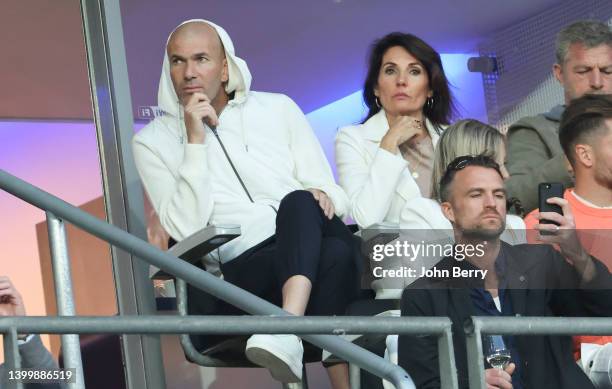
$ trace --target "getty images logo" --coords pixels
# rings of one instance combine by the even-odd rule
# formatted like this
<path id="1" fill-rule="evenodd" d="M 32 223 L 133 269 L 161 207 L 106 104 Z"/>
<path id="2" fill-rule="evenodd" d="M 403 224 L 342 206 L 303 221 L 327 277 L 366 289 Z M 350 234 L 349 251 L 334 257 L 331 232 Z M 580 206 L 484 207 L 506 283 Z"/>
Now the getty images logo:
<path id="1" fill-rule="evenodd" d="M 155 106 L 141 106 L 139 107 L 138 108 L 138 118 L 142 120 L 152 120 L 157 117 L 159 117 L 164 115 L 164 111 L 159 107 Z"/>

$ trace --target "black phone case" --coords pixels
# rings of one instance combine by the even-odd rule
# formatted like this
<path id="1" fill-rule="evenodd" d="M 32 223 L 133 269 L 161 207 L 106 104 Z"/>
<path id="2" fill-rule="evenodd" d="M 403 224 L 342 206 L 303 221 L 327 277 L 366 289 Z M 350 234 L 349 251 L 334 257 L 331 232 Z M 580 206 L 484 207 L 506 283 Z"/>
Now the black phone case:
<path id="1" fill-rule="evenodd" d="M 559 214 L 563 215 L 561 207 L 557 205 L 553 204 L 549 204 L 545 201 L 550 198 L 555 197 L 563 198 L 564 189 L 562 183 L 540 183 L 538 188 L 539 208 L 539 212 L 555 212 Z M 555 224 L 559 224 L 551 221 L 550 223 Z"/>

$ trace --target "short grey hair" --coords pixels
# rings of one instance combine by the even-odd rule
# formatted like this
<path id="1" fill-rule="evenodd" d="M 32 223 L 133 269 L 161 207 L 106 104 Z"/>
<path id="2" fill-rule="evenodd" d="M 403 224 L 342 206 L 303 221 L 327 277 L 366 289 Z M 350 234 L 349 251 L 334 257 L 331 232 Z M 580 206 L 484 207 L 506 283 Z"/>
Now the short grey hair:
<path id="1" fill-rule="evenodd" d="M 587 48 L 593 48 L 605 44 L 612 47 L 612 32 L 609 25 L 600 21 L 592 20 L 583 20 L 571 24 L 562 29 L 557 35 L 556 42 L 556 58 L 558 64 L 563 64 L 566 58 L 569 46 L 575 43 L 581 43 Z"/>

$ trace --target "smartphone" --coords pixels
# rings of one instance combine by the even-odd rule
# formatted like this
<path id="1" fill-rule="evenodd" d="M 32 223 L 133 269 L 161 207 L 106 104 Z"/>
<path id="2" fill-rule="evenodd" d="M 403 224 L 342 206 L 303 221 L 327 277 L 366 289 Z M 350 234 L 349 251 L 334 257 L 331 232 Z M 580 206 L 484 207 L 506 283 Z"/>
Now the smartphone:
<path id="1" fill-rule="evenodd" d="M 563 184 L 559 183 L 540 183 L 538 188 L 539 206 L 539 212 L 555 212 L 563 216 L 563 213 L 561 207 L 555 204 L 551 204 L 547 203 L 547 199 L 555 197 L 563 198 L 564 189 Z M 558 225 L 558 223 L 552 221 L 546 220 L 542 220 L 541 223 L 544 224 L 553 224 Z"/>

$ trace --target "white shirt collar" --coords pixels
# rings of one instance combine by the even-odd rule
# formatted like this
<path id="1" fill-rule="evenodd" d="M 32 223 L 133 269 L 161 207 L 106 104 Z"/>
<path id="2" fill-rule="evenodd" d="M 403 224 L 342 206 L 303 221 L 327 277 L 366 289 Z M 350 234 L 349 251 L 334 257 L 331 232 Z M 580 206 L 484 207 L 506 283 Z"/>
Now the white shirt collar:
<path id="1" fill-rule="evenodd" d="M 604 207 L 598 206 L 594 204 L 580 196 L 574 191 L 576 190 L 571 190 L 570 192 L 578 201 L 591 208 L 600 209 L 612 209 L 612 206 L 606 206 Z"/>

